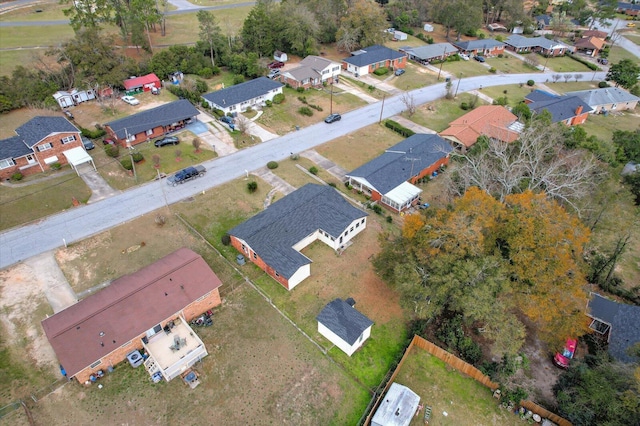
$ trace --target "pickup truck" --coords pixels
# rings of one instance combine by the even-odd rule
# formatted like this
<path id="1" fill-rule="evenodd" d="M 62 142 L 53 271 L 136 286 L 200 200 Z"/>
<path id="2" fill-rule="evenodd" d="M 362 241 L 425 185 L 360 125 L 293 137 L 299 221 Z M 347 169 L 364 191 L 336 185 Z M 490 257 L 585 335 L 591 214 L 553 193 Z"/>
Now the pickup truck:
<path id="1" fill-rule="evenodd" d="M 199 165 L 192 167 L 188 167 L 178 172 L 172 176 L 167 179 L 167 184 L 174 186 L 184 183 L 188 181 L 205 175 L 206 171 L 205 167 Z"/>

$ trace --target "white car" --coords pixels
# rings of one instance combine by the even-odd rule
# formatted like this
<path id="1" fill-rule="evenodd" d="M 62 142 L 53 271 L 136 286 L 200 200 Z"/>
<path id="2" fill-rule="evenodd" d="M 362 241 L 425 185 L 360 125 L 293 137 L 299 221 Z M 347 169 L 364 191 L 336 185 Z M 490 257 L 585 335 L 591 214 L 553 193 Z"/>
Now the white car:
<path id="1" fill-rule="evenodd" d="M 468 55 L 462 53 L 458 53 L 458 54 L 463 60 L 468 61 L 470 59 Z"/>
<path id="2" fill-rule="evenodd" d="M 121 99 L 130 105 L 137 105 L 139 104 L 139 100 L 132 96 L 123 96 Z"/>

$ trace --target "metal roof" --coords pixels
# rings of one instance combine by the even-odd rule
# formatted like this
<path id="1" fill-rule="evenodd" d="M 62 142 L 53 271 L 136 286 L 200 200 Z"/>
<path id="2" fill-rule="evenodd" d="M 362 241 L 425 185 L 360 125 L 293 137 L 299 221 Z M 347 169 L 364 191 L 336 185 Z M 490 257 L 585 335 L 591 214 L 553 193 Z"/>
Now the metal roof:
<path id="1" fill-rule="evenodd" d="M 420 397 L 409 388 L 394 382 L 390 387 L 383 399 L 371 421 L 371 426 L 408 426 L 413 418 L 420 401 Z"/>

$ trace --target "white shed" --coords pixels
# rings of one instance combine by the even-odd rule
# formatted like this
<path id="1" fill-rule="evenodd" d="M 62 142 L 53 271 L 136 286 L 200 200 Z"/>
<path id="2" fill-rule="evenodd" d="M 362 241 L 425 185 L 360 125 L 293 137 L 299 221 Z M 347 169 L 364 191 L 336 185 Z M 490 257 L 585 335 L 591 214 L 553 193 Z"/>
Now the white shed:
<path id="1" fill-rule="evenodd" d="M 282 62 L 287 62 L 288 60 L 288 56 L 285 52 L 279 51 L 275 51 L 273 56 L 274 60 Z"/>
<path id="2" fill-rule="evenodd" d="M 401 41 L 407 40 L 408 36 L 406 33 L 397 30 L 393 33 L 395 41 L 396 40 Z"/>
<path id="3" fill-rule="evenodd" d="M 434 30 L 434 28 L 432 24 L 427 24 L 429 23 L 423 25 L 425 26 L 423 27 L 424 31 L 429 32 L 433 32 Z"/>
<path id="4" fill-rule="evenodd" d="M 316 318 L 318 322 L 318 332 L 329 340 L 349 356 L 351 356 L 369 338 L 373 322 L 354 308 L 355 302 L 352 298 L 345 301 L 341 299 L 336 299 L 325 306 L 325 307 Z"/>
<path id="5" fill-rule="evenodd" d="M 412 419 L 420 402 L 420 398 L 417 394 L 407 387 L 393 382 L 383 399 L 371 421 L 371 426 L 408 426 Z"/>

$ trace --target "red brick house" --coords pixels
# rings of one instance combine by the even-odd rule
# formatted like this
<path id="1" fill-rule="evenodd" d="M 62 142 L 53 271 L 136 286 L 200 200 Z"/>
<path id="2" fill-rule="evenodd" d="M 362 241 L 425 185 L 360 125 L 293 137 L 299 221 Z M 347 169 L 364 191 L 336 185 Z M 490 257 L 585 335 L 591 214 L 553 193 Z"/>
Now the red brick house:
<path id="1" fill-rule="evenodd" d="M 150 265 L 116 280 L 104 289 L 90 296 L 42 321 L 45 333 L 68 377 L 84 383 L 100 370 L 104 371 L 126 359 L 128 354 L 143 348 L 153 348 L 154 342 L 176 334 L 174 327 L 184 330 L 180 339 L 190 351 L 155 355 L 162 372 L 168 380 L 206 355 L 206 348 L 188 326 L 188 322 L 200 314 L 221 304 L 219 289 L 222 283 L 201 256 L 187 248 L 182 248 Z M 171 359 L 174 363 L 164 368 L 162 359 Z M 150 359 L 154 360 L 154 353 L 150 352 Z"/>
<path id="2" fill-rule="evenodd" d="M 351 56 L 342 60 L 342 67 L 347 71 L 353 73 L 356 77 L 372 73 L 377 69 L 385 67 L 394 70 L 406 67 L 407 61 L 407 55 L 381 45 L 373 45 L 351 53 Z"/>
<path id="3" fill-rule="evenodd" d="M 341 250 L 359 233 L 366 227 L 366 213 L 353 206 L 347 201 L 333 187 L 311 184 L 307 184 L 273 204 L 266 209 L 228 232 L 233 246 L 249 260 L 259 267 L 288 290 L 292 289 L 311 274 L 310 266 L 312 261 L 299 251 L 318 239 L 335 250 Z"/>
<path id="4" fill-rule="evenodd" d="M 606 42 L 602 39 L 594 36 L 590 36 L 581 38 L 575 41 L 575 47 L 577 51 L 584 52 L 592 57 L 596 57 L 605 46 Z"/>
<path id="5" fill-rule="evenodd" d="M 460 52 L 471 56 L 475 56 L 479 55 L 484 56 L 494 56 L 504 53 L 505 43 L 490 38 L 488 39 L 482 39 L 466 41 L 454 41 L 452 43 Z"/>
<path id="6" fill-rule="evenodd" d="M 110 138 L 125 148 L 129 144 L 134 145 L 151 140 L 173 131 L 183 128 L 186 124 L 197 116 L 200 112 L 187 100 L 181 99 L 155 108 L 140 112 L 124 118 L 110 122 L 105 124 L 105 129 Z"/>
<path id="7" fill-rule="evenodd" d="M 435 134 L 415 134 L 388 149 L 380 156 L 347 174 L 349 184 L 358 190 L 363 192 L 382 205 L 396 212 L 400 212 L 409 208 L 417 203 L 422 190 L 414 185 L 422 178 L 432 176 L 442 166 L 448 164 L 450 153 L 453 149 L 447 141 Z"/>
<path id="8" fill-rule="evenodd" d="M 64 118 L 53 116 L 49 117 L 39 116 L 30 120 L 15 130 L 17 135 L 7 139 L 0 140 L 0 179 L 7 179 L 18 172 L 25 176 L 46 171 L 54 164 L 67 165 L 68 161 L 63 153 L 74 148 L 83 148 L 80 131 L 74 125 Z"/>
<path id="9" fill-rule="evenodd" d="M 572 95 L 557 96 L 540 90 L 534 90 L 525 97 L 525 103 L 527 103 L 532 113 L 536 114 L 546 110 L 551 114 L 552 123 L 562 122 L 566 125 L 571 126 L 583 124 L 587 119 L 589 114 L 593 109 L 590 105 L 583 101 L 580 97 Z"/>

